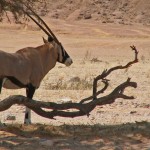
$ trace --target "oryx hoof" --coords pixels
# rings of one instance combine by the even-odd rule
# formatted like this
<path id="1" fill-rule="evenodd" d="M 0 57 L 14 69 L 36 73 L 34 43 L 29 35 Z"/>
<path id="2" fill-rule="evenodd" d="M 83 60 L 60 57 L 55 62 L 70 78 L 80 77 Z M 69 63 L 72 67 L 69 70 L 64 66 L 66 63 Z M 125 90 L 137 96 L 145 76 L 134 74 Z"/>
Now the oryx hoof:
<path id="1" fill-rule="evenodd" d="M 32 124 L 30 120 L 25 120 L 24 123 L 26 125 L 31 125 Z"/>

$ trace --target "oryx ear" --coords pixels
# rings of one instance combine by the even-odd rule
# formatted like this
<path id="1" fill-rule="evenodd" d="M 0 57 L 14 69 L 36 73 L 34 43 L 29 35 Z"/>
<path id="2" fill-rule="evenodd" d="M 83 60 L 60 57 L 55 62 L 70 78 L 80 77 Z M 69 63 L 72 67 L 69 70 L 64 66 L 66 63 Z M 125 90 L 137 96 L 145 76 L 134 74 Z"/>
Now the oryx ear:
<path id="1" fill-rule="evenodd" d="M 43 37 L 43 41 L 45 44 L 49 42 Z"/>

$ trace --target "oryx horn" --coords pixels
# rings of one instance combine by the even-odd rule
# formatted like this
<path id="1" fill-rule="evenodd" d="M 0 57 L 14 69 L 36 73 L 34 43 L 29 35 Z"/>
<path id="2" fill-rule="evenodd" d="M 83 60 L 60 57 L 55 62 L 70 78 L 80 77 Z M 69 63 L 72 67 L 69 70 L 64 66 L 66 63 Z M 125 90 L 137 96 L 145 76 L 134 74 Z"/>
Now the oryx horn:
<path id="1" fill-rule="evenodd" d="M 60 44 L 60 43 L 56 36 L 55 35 L 45 22 L 36 12 L 32 10 L 30 6 L 28 6 L 25 4 L 24 4 L 27 8 L 28 9 L 42 22 L 52 36 L 57 43 Z M 36 23 L 34 18 L 34 21 L 31 16 L 26 12 L 26 14 L 37 24 L 41 29 L 41 25 L 36 21 Z M 44 31 L 42 26 L 42 30 L 47 34 L 47 31 L 46 33 L 44 28 Z"/>
<path id="2" fill-rule="evenodd" d="M 51 36 L 47 30 L 44 29 L 46 28 L 41 27 L 43 26 L 39 24 L 33 17 L 29 15 L 29 13 L 24 11 L 27 15 L 29 17 L 42 29 L 48 36 Z"/>

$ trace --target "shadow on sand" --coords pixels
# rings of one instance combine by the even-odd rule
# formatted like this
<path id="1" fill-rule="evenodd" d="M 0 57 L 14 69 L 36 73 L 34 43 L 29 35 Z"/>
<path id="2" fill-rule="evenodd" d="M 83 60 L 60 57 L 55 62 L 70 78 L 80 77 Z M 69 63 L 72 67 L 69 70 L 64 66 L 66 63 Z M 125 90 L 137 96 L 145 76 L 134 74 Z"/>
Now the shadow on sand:
<path id="1" fill-rule="evenodd" d="M 104 150 L 111 149 L 117 150 L 128 149 L 135 149 L 150 150 L 150 122 L 135 122 L 137 123 L 132 123 L 117 125 L 102 125 L 98 124 L 92 125 L 69 125 L 57 126 L 37 124 L 27 126 L 23 125 L 16 124 L 10 125 L 5 125 L 1 124 L 0 129 L 0 149 L 5 150 L 13 149 L 18 150 L 26 149 L 31 150 L 52 150 L 50 149 L 59 150 L 63 150 L 61 149 L 68 150 L 96 150 L 100 149 Z"/>

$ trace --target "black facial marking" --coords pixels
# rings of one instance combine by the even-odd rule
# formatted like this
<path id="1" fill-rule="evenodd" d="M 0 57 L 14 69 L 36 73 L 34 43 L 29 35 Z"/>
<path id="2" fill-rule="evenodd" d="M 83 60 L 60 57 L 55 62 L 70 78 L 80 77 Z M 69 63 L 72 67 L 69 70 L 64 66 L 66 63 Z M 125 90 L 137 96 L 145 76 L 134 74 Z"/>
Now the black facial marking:
<path id="1" fill-rule="evenodd" d="M 68 59 L 66 58 L 70 58 L 69 57 L 68 53 L 64 50 L 63 46 L 61 44 L 62 57 L 62 61 L 61 62 L 59 61 L 60 53 L 58 56 L 58 62 L 62 63 L 66 63 L 64 62 Z"/>
<path id="2" fill-rule="evenodd" d="M 62 63 L 64 63 L 67 59 L 68 57 L 69 59 L 69 56 L 65 50 L 65 53 L 63 57 Z"/>

